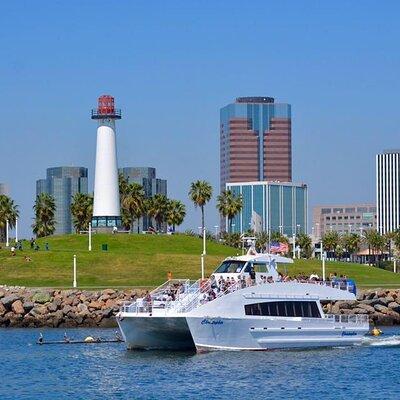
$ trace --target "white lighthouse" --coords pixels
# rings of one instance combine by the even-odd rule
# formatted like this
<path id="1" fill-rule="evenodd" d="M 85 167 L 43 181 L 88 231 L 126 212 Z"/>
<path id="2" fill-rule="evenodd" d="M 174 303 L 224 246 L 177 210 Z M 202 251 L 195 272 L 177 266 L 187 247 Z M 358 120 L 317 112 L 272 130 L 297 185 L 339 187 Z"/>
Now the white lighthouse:
<path id="1" fill-rule="evenodd" d="M 115 122 L 116 119 L 121 119 L 121 111 L 114 108 L 114 97 L 107 95 L 99 96 L 97 109 L 92 110 L 91 118 L 98 121 L 97 136 L 96 157 L 94 191 L 94 201 L 93 208 L 92 227 L 101 230 L 111 230 L 121 226 L 120 207 L 116 145 Z"/>

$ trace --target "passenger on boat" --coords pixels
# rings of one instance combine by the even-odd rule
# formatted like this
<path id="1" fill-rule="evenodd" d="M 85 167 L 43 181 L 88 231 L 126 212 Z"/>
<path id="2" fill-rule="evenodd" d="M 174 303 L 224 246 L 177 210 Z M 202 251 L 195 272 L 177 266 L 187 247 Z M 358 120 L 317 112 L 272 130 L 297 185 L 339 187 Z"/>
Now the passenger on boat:
<path id="1" fill-rule="evenodd" d="M 148 292 L 150 291 L 146 291 L 146 293 L 144 299 L 144 304 L 148 309 L 148 310 L 151 314 L 152 310 L 152 298 L 150 293 Z"/>
<path id="2" fill-rule="evenodd" d="M 311 281 L 318 280 L 319 280 L 319 277 L 314 271 L 310 276 L 309 278 Z"/>
<path id="3" fill-rule="evenodd" d="M 253 266 L 252 265 L 249 273 L 249 275 L 253 284 L 255 284 L 256 274 Z"/>

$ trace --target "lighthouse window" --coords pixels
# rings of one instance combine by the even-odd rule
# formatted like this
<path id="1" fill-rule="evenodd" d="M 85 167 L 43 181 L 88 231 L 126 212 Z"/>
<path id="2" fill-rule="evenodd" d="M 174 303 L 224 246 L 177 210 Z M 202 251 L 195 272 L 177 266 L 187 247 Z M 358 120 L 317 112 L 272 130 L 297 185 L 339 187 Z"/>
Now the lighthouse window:
<path id="1" fill-rule="evenodd" d="M 310 301 L 277 301 L 275 302 L 269 302 L 249 304 L 244 306 L 246 315 L 261 316 L 295 317 L 320 318 L 321 316 L 316 302 Z"/>

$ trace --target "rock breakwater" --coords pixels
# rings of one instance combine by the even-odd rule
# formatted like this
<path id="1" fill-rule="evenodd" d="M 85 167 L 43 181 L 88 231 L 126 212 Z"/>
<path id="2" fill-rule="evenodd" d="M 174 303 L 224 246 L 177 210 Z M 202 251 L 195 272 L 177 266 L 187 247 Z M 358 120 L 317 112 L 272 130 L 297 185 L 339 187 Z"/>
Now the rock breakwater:
<path id="1" fill-rule="evenodd" d="M 372 290 L 367 290 L 359 291 L 356 301 L 337 301 L 331 305 L 329 304 L 324 306 L 324 311 L 333 314 L 367 314 L 371 323 L 379 325 L 387 325 L 387 326 L 400 324 L 400 289 L 386 289 L 376 289 Z"/>
<path id="2" fill-rule="evenodd" d="M 73 290 L 34 289 L 19 287 L 0 287 L 0 327 L 112 327 L 116 326 L 115 316 L 123 302 L 131 300 L 136 295 L 142 295 L 142 290 L 121 290 L 107 289 L 99 291 Z"/>
<path id="3" fill-rule="evenodd" d="M 19 287 L 4 287 L 0 288 L 0 327 L 116 327 L 115 316 L 122 304 L 136 296 L 140 297 L 144 294 L 144 290 L 124 290 L 106 289 L 99 291 L 74 290 L 35 289 Z M 371 323 L 382 325 L 395 325 L 400 324 L 400 290 L 389 290 L 377 289 L 373 290 L 360 291 L 356 301 L 338 301 L 334 303 L 324 305 L 324 311 L 333 314 L 368 314 Z"/>

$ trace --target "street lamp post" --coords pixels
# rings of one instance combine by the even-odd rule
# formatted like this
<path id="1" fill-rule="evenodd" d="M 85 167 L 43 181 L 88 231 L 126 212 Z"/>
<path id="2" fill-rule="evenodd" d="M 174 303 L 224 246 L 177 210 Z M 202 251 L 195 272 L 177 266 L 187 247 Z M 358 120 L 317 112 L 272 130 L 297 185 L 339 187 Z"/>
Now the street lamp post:
<path id="1" fill-rule="evenodd" d="M 202 280 L 204 280 L 205 270 L 205 264 L 206 246 L 206 230 L 204 226 L 203 231 L 203 250 L 201 256 L 201 272 Z"/>
<path id="2" fill-rule="evenodd" d="M 292 240 L 293 252 L 293 259 L 297 258 L 296 257 L 296 226 L 293 230 Z"/>
<path id="3" fill-rule="evenodd" d="M 89 229 L 88 236 L 89 240 L 88 243 L 88 251 L 91 251 L 92 249 L 92 225 L 90 221 L 89 223 Z"/>
<path id="4" fill-rule="evenodd" d="M 321 239 L 320 243 L 321 257 L 322 265 L 322 269 L 323 281 L 327 280 L 326 279 L 325 263 L 325 259 L 323 249 L 323 243 Z"/>
<path id="5" fill-rule="evenodd" d="M 77 268 L 76 255 L 74 255 L 73 258 L 73 288 L 76 288 L 77 286 Z"/>
<path id="6" fill-rule="evenodd" d="M 7 218 L 6 223 L 6 247 L 9 247 L 9 221 Z"/>
<path id="7" fill-rule="evenodd" d="M 16 217 L 15 226 L 15 242 L 18 243 L 18 217 Z"/>

